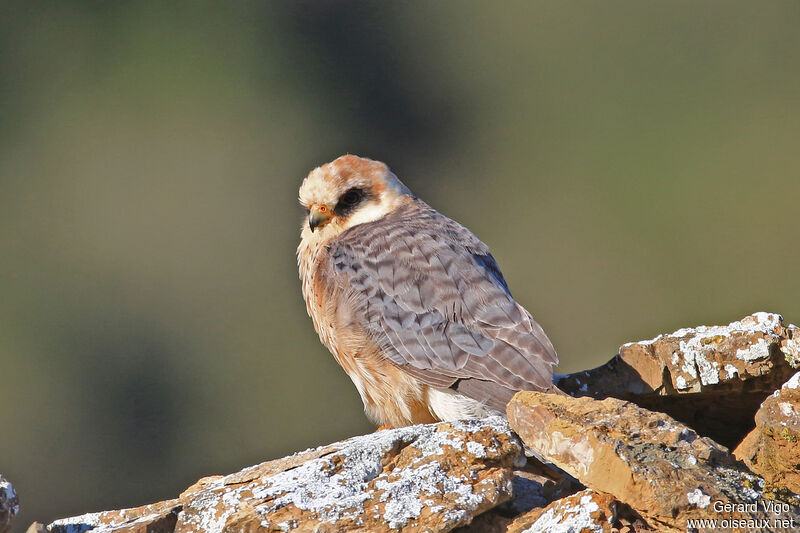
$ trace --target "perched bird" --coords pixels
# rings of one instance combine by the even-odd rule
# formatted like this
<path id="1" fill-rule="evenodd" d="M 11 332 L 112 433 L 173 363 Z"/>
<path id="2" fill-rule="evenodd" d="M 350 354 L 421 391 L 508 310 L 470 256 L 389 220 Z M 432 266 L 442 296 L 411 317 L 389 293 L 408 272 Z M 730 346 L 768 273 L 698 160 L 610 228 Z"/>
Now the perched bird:
<path id="1" fill-rule="evenodd" d="M 301 185 L 298 199 L 307 212 L 297 253 L 303 295 L 315 328 L 323 342 L 357 387 L 369 418 L 379 425 L 395 427 L 418 423 L 477 417 L 503 411 L 512 394 L 521 390 L 558 391 L 552 384 L 552 366 L 557 363 L 557 352 L 539 324 L 512 297 L 507 284 L 487 246 L 466 228 L 438 212 L 412 193 L 383 163 L 347 154 L 310 172 Z"/>

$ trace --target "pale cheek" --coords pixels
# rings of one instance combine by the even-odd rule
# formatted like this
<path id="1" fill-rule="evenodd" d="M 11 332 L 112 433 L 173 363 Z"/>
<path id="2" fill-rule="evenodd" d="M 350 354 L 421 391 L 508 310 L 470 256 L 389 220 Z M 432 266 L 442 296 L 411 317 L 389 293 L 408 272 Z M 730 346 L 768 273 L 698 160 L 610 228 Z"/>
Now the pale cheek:
<path id="1" fill-rule="evenodd" d="M 385 204 L 387 202 L 375 203 L 374 202 L 365 205 L 355 211 L 347 220 L 347 227 L 351 227 L 356 225 L 374 221 L 381 218 L 391 211 L 391 207 Z"/>

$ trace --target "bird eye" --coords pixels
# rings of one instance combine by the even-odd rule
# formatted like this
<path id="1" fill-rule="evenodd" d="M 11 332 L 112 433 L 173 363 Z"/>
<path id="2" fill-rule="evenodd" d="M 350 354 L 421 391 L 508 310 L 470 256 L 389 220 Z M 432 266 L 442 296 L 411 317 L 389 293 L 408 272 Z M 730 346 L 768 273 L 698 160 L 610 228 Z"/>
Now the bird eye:
<path id="1" fill-rule="evenodd" d="M 362 191 L 359 189 L 350 189 L 340 198 L 340 202 L 345 206 L 353 206 L 361 200 L 362 196 Z"/>

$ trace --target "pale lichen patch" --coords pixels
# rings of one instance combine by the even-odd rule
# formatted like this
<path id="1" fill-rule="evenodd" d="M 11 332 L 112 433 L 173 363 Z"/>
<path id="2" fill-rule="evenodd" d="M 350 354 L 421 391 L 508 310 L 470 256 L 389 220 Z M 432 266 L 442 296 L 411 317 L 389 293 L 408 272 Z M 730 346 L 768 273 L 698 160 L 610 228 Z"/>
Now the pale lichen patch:
<path id="1" fill-rule="evenodd" d="M 781 351 L 789 362 L 796 368 L 799 363 L 800 365 L 800 329 L 793 325 L 788 328 L 790 332 L 790 336 L 782 341 L 781 346 Z"/>
<path id="2" fill-rule="evenodd" d="M 637 344 L 648 345 L 665 338 L 671 338 L 678 339 L 691 336 L 700 339 L 712 339 L 716 337 L 729 337 L 734 334 L 740 334 L 752 332 L 758 332 L 772 335 L 782 324 L 782 316 L 777 314 L 764 312 L 759 312 L 724 326 L 699 326 L 692 328 L 683 328 L 668 334 L 662 334 L 649 340 L 627 343 L 623 346 Z"/>
<path id="3" fill-rule="evenodd" d="M 800 388 L 800 371 L 791 377 L 787 382 L 783 384 L 782 389 L 796 389 Z"/>
<path id="4" fill-rule="evenodd" d="M 760 338 L 758 341 L 745 348 L 737 350 L 736 354 L 736 358 L 749 362 L 768 358 L 770 354 L 770 346 L 764 338 Z"/>
<path id="5" fill-rule="evenodd" d="M 546 511 L 529 527 L 525 529 L 523 533 L 537 533 L 545 531 L 554 533 L 595 532 L 603 532 L 605 529 L 603 524 L 598 522 L 592 515 L 601 509 L 593 500 L 591 494 L 582 496 L 578 505 L 566 507 L 552 507 Z"/>
<path id="6" fill-rule="evenodd" d="M 378 526 L 382 530 L 412 526 L 425 518 L 424 510 L 442 506 L 450 511 L 456 506 L 453 525 L 467 521 L 474 510 L 510 496 L 511 484 L 502 484 L 503 477 L 480 477 L 475 469 L 484 471 L 483 462 L 504 456 L 509 466 L 522 449 L 503 417 L 491 417 L 486 419 L 392 429 L 350 439 L 327 449 L 325 454 L 315 454 L 313 450 L 306 452 L 312 459 L 291 465 L 288 469 L 255 479 L 238 473 L 211 482 L 194 496 L 185 523 L 196 531 L 219 532 L 230 527 L 229 520 L 254 513 L 264 523 L 282 530 L 293 530 L 298 522 L 291 519 L 302 516 L 305 522 L 347 524 L 356 527 Z M 501 447 L 497 432 L 505 433 L 509 440 Z M 446 462 L 439 462 L 444 455 L 450 455 Z M 258 465 L 248 470 L 258 472 Z M 253 480 L 246 483 L 236 481 Z"/>
<path id="7" fill-rule="evenodd" d="M 68 518 L 61 519 L 54 522 L 50 525 L 50 529 L 64 533 L 82 533 L 98 527 L 102 525 L 100 519 L 103 513 L 95 512 Z"/>
<path id="8" fill-rule="evenodd" d="M 479 458 L 483 458 L 487 456 L 487 451 L 485 446 L 478 442 L 471 441 L 466 443 L 467 451 L 472 455 Z"/>
<path id="9" fill-rule="evenodd" d="M 782 415 L 786 417 L 793 417 L 797 414 L 794 409 L 794 407 L 791 403 L 787 402 L 778 402 L 778 406 L 781 411 Z"/>
<path id="10" fill-rule="evenodd" d="M 709 361 L 706 356 L 706 352 L 708 343 L 703 342 L 707 339 L 702 336 L 694 336 L 687 340 L 680 342 L 679 347 L 683 355 L 684 362 L 680 368 L 685 373 L 693 378 L 699 378 L 701 385 L 710 385 L 719 383 L 719 363 L 715 361 Z"/>
<path id="11" fill-rule="evenodd" d="M 700 488 L 696 488 L 696 489 L 688 493 L 687 496 L 688 503 L 702 509 L 704 509 L 711 504 L 711 497 L 703 492 Z"/>

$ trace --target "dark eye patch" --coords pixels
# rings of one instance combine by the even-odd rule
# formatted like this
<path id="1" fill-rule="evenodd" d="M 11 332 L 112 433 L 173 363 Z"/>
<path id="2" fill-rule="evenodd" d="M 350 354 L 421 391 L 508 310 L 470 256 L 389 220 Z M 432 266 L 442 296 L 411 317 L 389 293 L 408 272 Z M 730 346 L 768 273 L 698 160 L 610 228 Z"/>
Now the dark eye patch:
<path id="1" fill-rule="evenodd" d="M 359 188 L 351 188 L 343 194 L 340 197 L 334 209 L 334 213 L 338 216 L 342 216 L 346 215 L 356 208 L 364 199 L 366 195 L 365 191 Z"/>

